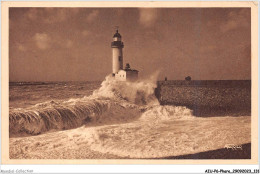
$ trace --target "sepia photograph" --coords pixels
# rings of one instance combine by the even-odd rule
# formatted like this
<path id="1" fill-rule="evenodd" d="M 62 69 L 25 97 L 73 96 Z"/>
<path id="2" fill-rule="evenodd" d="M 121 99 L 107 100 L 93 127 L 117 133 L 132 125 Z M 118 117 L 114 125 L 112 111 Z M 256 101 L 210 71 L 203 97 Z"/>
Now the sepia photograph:
<path id="1" fill-rule="evenodd" d="M 8 7 L 8 14 L 8 75 L 8 116 L 8 154 L 9 160 L 58 160 L 62 159 L 75 160 L 125 159 L 132 160 L 166 161 L 191 160 L 211 160 L 252 159 L 252 70 L 252 22 L 251 7 L 95 7 Z"/>

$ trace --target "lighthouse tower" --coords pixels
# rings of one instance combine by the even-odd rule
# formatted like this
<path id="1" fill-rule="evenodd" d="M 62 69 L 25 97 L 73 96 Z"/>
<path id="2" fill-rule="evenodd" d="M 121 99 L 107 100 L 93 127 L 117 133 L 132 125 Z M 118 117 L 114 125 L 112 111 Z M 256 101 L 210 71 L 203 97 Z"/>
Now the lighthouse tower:
<path id="1" fill-rule="evenodd" d="M 113 37 L 113 42 L 111 43 L 112 53 L 112 75 L 115 76 L 115 75 L 118 71 L 123 69 L 123 52 L 122 50 L 124 46 L 123 41 L 122 43 L 121 38 L 122 38 L 118 31 L 118 29 L 117 28 L 116 32 Z"/>
<path id="2" fill-rule="evenodd" d="M 138 71 L 130 68 L 130 64 L 128 62 L 126 65 L 124 70 L 123 67 L 123 53 L 122 49 L 124 48 L 124 45 L 122 41 L 121 40 L 122 38 L 117 29 L 116 32 L 113 37 L 113 42 L 111 43 L 112 53 L 112 75 L 116 80 L 123 81 L 136 81 L 138 78 Z"/>

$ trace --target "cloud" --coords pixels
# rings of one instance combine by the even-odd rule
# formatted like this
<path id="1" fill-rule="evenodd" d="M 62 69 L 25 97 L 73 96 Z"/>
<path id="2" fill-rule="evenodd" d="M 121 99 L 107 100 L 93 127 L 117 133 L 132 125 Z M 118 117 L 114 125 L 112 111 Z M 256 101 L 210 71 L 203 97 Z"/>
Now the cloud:
<path id="1" fill-rule="evenodd" d="M 59 22 L 63 22 L 67 20 L 69 18 L 78 14 L 80 10 L 81 9 L 75 8 L 51 8 L 47 7 L 49 8 L 30 8 L 25 15 L 26 18 L 30 20 L 37 21 L 35 20 L 50 24 L 51 23 Z"/>
<path id="2" fill-rule="evenodd" d="M 215 23 L 214 22 L 210 20 L 211 21 L 209 21 L 205 24 L 209 27 L 215 26 L 214 25 Z"/>
<path id="3" fill-rule="evenodd" d="M 232 11 L 228 14 L 227 21 L 223 23 L 220 25 L 220 29 L 223 33 L 234 30 L 241 27 L 250 27 L 250 10 L 248 9 L 242 9 L 238 11 Z"/>
<path id="4" fill-rule="evenodd" d="M 208 44 L 208 45 L 201 46 L 200 48 L 200 52 L 204 54 L 206 53 L 210 53 L 217 50 L 217 46 L 216 45 L 212 45 Z"/>
<path id="5" fill-rule="evenodd" d="M 73 46 L 73 42 L 71 40 L 67 40 L 65 45 L 67 49 L 68 48 L 71 48 Z"/>
<path id="6" fill-rule="evenodd" d="M 25 19 L 32 21 L 35 21 L 50 24 L 54 23 L 65 22 L 69 19 L 77 16 L 81 11 L 81 9 L 77 8 L 54 8 L 49 7 L 45 8 L 29 8 L 29 9 L 25 14 Z M 87 22 L 93 22 L 99 15 L 99 10 L 92 10 L 86 17 Z"/>
<path id="7" fill-rule="evenodd" d="M 90 32 L 88 30 L 84 30 L 80 33 L 85 37 L 86 37 L 90 35 Z"/>
<path id="8" fill-rule="evenodd" d="M 93 10 L 87 17 L 87 21 L 89 22 L 93 22 L 98 16 L 99 15 L 99 11 L 97 10 Z"/>
<path id="9" fill-rule="evenodd" d="M 74 45 L 74 41 L 65 37 L 59 36 L 57 35 L 53 37 L 51 41 L 49 41 L 49 44 L 51 44 L 57 48 L 62 49 L 68 49 L 73 47 Z"/>
<path id="10" fill-rule="evenodd" d="M 32 20 L 36 20 L 39 14 L 39 11 L 35 8 L 30 8 L 25 15 L 28 19 Z"/>
<path id="11" fill-rule="evenodd" d="M 153 25 L 156 21 L 158 17 L 158 10 L 154 8 L 140 8 L 139 11 L 139 20 L 140 24 L 141 24 L 145 27 L 149 27 Z"/>
<path id="12" fill-rule="evenodd" d="M 19 43 L 17 45 L 18 50 L 24 52 L 28 49 L 23 45 L 24 44 Z"/>
<path id="13" fill-rule="evenodd" d="M 124 12 L 125 11 L 121 8 L 115 8 L 116 14 L 118 16 L 122 16 Z"/>
<path id="14" fill-rule="evenodd" d="M 70 8 L 70 10 L 73 15 L 77 15 L 80 11 L 80 9 L 78 8 Z"/>
<path id="15" fill-rule="evenodd" d="M 36 43 L 36 45 L 39 49 L 44 50 L 48 48 L 49 48 L 50 40 L 50 36 L 49 38 L 48 34 L 44 33 L 36 33 L 33 38 Z"/>
<path id="16" fill-rule="evenodd" d="M 69 16 L 70 14 L 69 15 L 68 10 L 64 9 L 47 8 L 46 8 L 45 11 L 46 11 L 48 16 L 46 18 L 45 17 L 43 21 L 46 23 L 50 23 L 61 22 L 65 21 Z"/>

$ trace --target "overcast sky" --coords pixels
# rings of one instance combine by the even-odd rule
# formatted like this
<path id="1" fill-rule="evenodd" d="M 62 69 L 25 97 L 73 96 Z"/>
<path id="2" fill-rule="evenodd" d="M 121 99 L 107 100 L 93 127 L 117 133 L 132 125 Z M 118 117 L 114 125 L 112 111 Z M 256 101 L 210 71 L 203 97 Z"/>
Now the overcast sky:
<path id="1" fill-rule="evenodd" d="M 110 45 L 117 25 L 125 46 L 123 50 L 124 64 L 129 62 L 132 68 L 139 70 L 140 77 L 147 77 L 156 70 L 160 71 L 160 80 L 166 76 L 170 80 L 180 80 L 189 75 L 195 80 L 230 80 L 251 79 L 251 31 L 250 8 L 167 8 L 160 9 L 130 8 L 10 8 L 9 14 L 10 22 L 9 44 L 10 51 L 9 56 L 10 81 L 76 81 L 103 80 L 106 75 L 112 72 L 112 51 Z"/>

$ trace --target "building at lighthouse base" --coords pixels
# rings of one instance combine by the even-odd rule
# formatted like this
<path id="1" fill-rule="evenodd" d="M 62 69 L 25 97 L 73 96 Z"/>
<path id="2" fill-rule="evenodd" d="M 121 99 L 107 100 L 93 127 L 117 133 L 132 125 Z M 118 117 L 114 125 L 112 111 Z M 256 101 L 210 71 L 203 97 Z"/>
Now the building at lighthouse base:
<path id="1" fill-rule="evenodd" d="M 122 69 L 118 71 L 118 72 L 114 74 L 116 80 L 123 81 L 134 81 L 138 80 L 138 71 L 136 70 L 131 69 L 129 64 L 126 64 L 126 65 L 125 69 Z"/>

